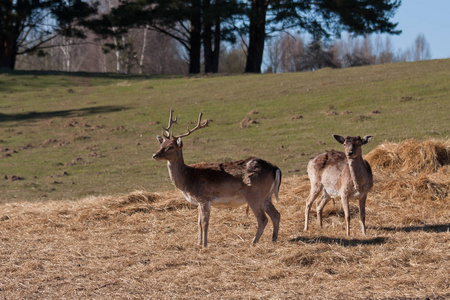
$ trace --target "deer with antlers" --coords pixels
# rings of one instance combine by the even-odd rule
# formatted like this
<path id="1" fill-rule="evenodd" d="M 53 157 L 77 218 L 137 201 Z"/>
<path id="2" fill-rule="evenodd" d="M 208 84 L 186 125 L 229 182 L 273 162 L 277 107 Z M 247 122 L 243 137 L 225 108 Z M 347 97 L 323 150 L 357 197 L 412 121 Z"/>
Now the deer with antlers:
<path id="1" fill-rule="evenodd" d="M 367 195 L 373 185 L 373 177 L 370 165 L 367 161 L 362 158 L 362 153 L 361 146 L 368 143 L 372 138 L 372 136 L 358 137 L 344 137 L 337 135 L 332 136 L 340 143 L 344 145 L 345 152 L 341 152 L 332 150 L 318 155 L 310 160 L 307 167 L 307 171 L 311 184 L 311 188 L 309 196 L 306 201 L 305 216 L 305 225 L 304 230 L 308 231 L 308 223 L 309 213 L 312 204 L 322 190 L 322 195 L 317 205 L 317 215 L 319 227 L 322 227 L 322 211 L 327 202 L 333 197 L 340 197 L 344 211 L 346 222 L 347 235 L 350 236 L 350 226 L 349 203 L 349 199 L 358 199 L 362 232 L 365 236 L 365 207 Z"/>
<path id="2" fill-rule="evenodd" d="M 202 113 L 199 114 L 198 123 L 192 130 L 188 128 L 187 133 L 175 137 L 170 130 L 172 125 L 177 123 L 177 118 L 173 119 L 173 112 L 171 109 L 168 127 L 164 127 L 163 137 L 159 136 L 157 138 L 160 143 L 160 148 L 152 157 L 156 160 L 166 160 L 170 178 L 173 183 L 190 203 L 198 206 L 199 245 L 207 248 L 207 237 L 211 206 L 234 207 L 247 204 L 253 212 L 257 220 L 257 231 L 252 243 L 258 242 L 268 221 L 267 214 L 273 223 L 272 241 L 276 241 L 278 236 L 280 217 L 279 213 L 272 203 L 272 194 L 278 199 L 278 195 L 282 174 L 280 169 L 267 161 L 253 157 L 238 161 L 219 163 L 200 163 L 189 165 L 184 164 L 182 149 L 183 145 L 181 138 L 189 135 L 195 131 L 208 126 L 208 121 L 201 122 Z"/>

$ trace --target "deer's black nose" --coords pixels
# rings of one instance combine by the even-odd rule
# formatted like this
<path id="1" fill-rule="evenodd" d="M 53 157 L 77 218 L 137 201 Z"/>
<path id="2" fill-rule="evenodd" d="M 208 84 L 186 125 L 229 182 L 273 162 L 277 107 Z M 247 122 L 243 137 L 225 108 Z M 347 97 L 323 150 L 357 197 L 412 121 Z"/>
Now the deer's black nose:
<path id="1" fill-rule="evenodd" d="M 153 154 L 152 157 L 154 159 L 156 159 L 158 155 L 157 154 Z"/>

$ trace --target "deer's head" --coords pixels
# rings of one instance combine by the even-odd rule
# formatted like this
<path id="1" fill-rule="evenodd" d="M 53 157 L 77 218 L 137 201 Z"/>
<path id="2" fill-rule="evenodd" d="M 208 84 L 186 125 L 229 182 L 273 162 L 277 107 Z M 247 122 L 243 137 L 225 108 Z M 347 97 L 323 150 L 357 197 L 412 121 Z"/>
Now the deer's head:
<path id="1" fill-rule="evenodd" d="M 160 149 L 151 157 L 156 160 L 161 160 L 174 161 L 182 157 L 182 150 L 183 144 L 181 138 L 189 135 L 196 130 L 203 128 L 208 126 L 208 120 L 201 123 L 202 113 L 200 113 L 197 125 L 191 131 L 188 126 L 188 132 L 178 136 L 174 136 L 172 131 L 170 131 L 171 126 L 177 123 L 177 118 L 173 119 L 173 110 L 170 110 L 169 123 L 167 128 L 163 126 L 163 137 L 157 135 L 157 139 L 160 144 Z"/>
<path id="2" fill-rule="evenodd" d="M 363 155 L 362 154 L 361 146 L 368 143 L 372 138 L 372 136 L 365 136 L 362 138 L 359 136 L 354 137 L 348 136 L 344 138 L 344 137 L 337 135 L 333 135 L 334 138 L 340 143 L 344 145 L 345 153 L 347 157 L 347 158 L 352 159 Z"/>

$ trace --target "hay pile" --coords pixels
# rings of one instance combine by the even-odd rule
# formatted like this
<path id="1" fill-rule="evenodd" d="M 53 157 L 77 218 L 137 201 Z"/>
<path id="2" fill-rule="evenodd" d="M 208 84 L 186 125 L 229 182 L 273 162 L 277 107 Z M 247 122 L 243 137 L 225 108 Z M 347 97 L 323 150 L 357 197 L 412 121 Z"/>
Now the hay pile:
<path id="1" fill-rule="evenodd" d="M 201 299 L 206 298 L 223 299 L 450 299 L 450 202 L 448 198 L 449 169 L 448 162 L 448 142 L 428 141 L 423 143 L 408 141 L 400 144 L 386 143 L 369 153 L 368 157 L 375 173 L 374 191 L 369 194 L 366 213 L 367 235 L 363 236 L 359 230 L 357 200 L 350 203 L 351 223 L 351 237 L 345 236 L 345 222 L 339 200 L 325 208 L 324 228 L 320 230 L 313 213 L 310 231 L 303 232 L 305 201 L 309 193 L 310 184 L 307 176 L 284 176 L 276 206 L 282 216 L 278 243 L 271 242 L 271 221 L 268 225 L 259 243 L 253 246 L 251 242 L 256 230 L 256 221 L 252 213 L 246 215 L 245 206 L 233 209 L 213 208 L 209 230 L 209 247 L 202 250 L 197 244 L 197 210 L 186 201 L 178 191 L 154 192 L 138 191 L 118 197 L 91 197 L 74 201 L 13 202 L 0 205 L 0 299 L 11 299 Z M 439 193 L 433 187 L 443 189 Z M 391 193 L 395 198 L 385 196 Z"/>
<path id="2" fill-rule="evenodd" d="M 79 204 L 83 203 L 83 205 L 77 205 L 76 211 L 72 212 L 77 216 L 77 220 L 81 222 L 87 221 L 116 218 L 119 215 L 131 215 L 139 213 L 166 212 L 179 209 L 194 208 L 194 207 L 178 195 L 180 194 L 174 191 L 161 193 L 161 192 L 152 193 L 143 191 L 135 191 L 129 194 L 119 197 L 95 197 L 91 199 L 88 198 L 78 202 Z"/>
<path id="3" fill-rule="evenodd" d="M 380 145 L 365 156 L 365 158 L 370 164 L 374 172 L 375 184 L 373 191 L 391 199 L 394 198 L 404 200 L 411 198 L 416 199 L 431 200 L 448 199 L 450 190 L 450 141 L 434 140 L 419 141 L 411 139 L 398 143 L 394 143 L 386 142 Z"/>

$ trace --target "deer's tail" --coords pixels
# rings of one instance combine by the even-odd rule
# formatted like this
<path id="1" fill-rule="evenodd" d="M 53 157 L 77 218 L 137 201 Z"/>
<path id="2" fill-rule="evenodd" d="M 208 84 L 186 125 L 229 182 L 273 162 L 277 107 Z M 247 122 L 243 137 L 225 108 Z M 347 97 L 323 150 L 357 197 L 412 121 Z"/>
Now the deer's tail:
<path id="1" fill-rule="evenodd" d="M 279 194 L 279 189 L 281 184 L 282 174 L 281 170 L 278 167 L 275 172 L 275 178 L 273 183 L 271 189 L 270 193 L 275 195 L 275 196 L 278 202 L 279 201 L 278 192 Z"/>

